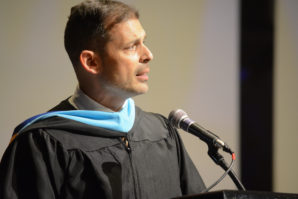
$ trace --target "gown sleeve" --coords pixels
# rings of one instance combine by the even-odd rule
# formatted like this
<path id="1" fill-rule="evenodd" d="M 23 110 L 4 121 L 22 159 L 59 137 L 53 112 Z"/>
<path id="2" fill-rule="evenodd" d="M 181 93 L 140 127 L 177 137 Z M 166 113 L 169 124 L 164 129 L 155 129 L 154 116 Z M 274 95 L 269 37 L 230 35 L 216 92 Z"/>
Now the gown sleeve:
<path id="1" fill-rule="evenodd" d="M 26 132 L 17 136 L 15 140 L 9 145 L 2 158 L 0 165 L 0 198 L 5 199 L 15 199 L 28 198 L 33 199 L 37 198 L 42 199 L 47 199 L 60 198 L 60 196 L 63 184 L 65 172 L 67 168 L 68 160 L 68 154 L 58 142 L 52 138 L 41 129 L 40 129 L 35 132 Z"/>
<path id="2" fill-rule="evenodd" d="M 169 124 L 168 124 L 170 129 L 173 133 L 176 140 L 176 142 L 178 150 L 178 156 L 180 171 L 180 179 L 182 194 L 184 195 L 197 194 L 204 190 L 206 188 L 201 176 L 196 168 L 189 155 L 185 148 L 181 138 L 178 133 L 176 129 L 175 129 Z"/>

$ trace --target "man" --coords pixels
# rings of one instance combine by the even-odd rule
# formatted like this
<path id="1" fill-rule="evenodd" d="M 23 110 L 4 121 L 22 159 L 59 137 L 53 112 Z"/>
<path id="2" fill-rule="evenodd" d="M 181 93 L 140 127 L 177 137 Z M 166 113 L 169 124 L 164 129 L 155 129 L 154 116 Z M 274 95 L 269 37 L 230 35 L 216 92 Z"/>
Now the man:
<path id="1" fill-rule="evenodd" d="M 65 46 L 75 70 L 79 84 L 74 95 L 63 101 L 49 112 L 30 118 L 16 128 L 12 140 L 3 157 L 0 167 L 0 198 L 152 198 L 170 198 L 188 194 L 198 193 L 205 188 L 204 184 L 188 155 L 176 131 L 168 123 L 167 119 L 160 115 L 146 112 L 135 106 L 131 97 L 148 92 L 148 84 L 149 62 L 153 59 L 153 55 L 144 43 L 146 34 L 138 19 L 138 12 L 124 3 L 112 1 L 87 0 L 73 7 L 65 31 Z"/>

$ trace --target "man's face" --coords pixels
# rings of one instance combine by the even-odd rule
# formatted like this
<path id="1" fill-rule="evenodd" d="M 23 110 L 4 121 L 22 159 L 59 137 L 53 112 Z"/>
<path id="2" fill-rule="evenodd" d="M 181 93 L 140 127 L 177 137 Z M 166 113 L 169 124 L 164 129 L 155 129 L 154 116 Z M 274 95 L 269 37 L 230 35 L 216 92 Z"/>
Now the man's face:
<path id="1" fill-rule="evenodd" d="M 108 90 L 124 97 L 130 97 L 147 92 L 148 88 L 147 82 L 148 80 L 149 67 L 148 63 L 153 57 L 153 56 L 149 49 L 144 45 L 145 32 L 138 19 L 130 19 L 115 25 L 109 32 L 110 40 L 106 44 L 105 52 L 102 57 L 102 70 L 100 74 L 101 80 L 104 80 L 101 83 L 108 88 Z"/>

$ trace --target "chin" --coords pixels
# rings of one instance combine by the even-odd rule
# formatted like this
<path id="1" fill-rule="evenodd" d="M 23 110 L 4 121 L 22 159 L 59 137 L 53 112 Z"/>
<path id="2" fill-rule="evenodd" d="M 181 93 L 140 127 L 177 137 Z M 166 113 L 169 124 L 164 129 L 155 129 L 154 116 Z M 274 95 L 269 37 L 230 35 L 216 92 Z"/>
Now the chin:
<path id="1" fill-rule="evenodd" d="M 149 89 L 148 85 L 144 85 L 140 90 L 140 94 L 143 94 L 147 93 L 147 92 Z"/>
<path id="2" fill-rule="evenodd" d="M 147 93 L 147 92 L 149 89 L 150 88 L 146 85 L 147 86 L 143 86 L 140 88 L 132 90 L 133 95 L 135 96 Z"/>

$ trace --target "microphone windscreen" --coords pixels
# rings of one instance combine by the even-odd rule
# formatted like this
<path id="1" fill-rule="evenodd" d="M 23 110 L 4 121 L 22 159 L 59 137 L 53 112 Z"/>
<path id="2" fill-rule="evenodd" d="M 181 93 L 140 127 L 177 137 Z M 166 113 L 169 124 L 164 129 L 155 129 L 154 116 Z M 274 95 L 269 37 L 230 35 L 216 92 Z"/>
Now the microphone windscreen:
<path id="1" fill-rule="evenodd" d="M 179 109 L 171 111 L 168 117 L 169 121 L 174 127 L 179 128 L 180 128 L 180 123 L 183 119 L 188 118 L 188 116 L 182 109 Z"/>

